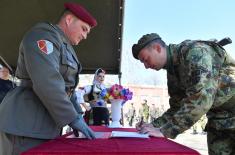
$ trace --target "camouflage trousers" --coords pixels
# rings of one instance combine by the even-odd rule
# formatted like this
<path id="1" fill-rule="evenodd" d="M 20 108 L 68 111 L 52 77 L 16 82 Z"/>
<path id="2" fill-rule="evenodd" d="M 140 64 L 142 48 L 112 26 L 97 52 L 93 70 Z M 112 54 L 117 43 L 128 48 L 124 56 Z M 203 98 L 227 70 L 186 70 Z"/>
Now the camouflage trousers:
<path id="1" fill-rule="evenodd" d="M 143 115 L 143 121 L 147 123 L 150 122 L 148 120 L 149 116 L 147 115 Z"/>
<path id="2" fill-rule="evenodd" d="M 235 131 L 227 130 L 228 131 L 222 130 L 223 131 L 213 130 L 209 130 L 208 132 L 207 130 L 207 135 L 208 151 L 209 155 L 235 155 Z"/>
<path id="3" fill-rule="evenodd" d="M 134 117 L 135 116 L 130 116 L 132 117 L 128 117 L 127 120 L 129 123 L 128 122 L 129 126 L 131 126 L 133 125 Z"/>

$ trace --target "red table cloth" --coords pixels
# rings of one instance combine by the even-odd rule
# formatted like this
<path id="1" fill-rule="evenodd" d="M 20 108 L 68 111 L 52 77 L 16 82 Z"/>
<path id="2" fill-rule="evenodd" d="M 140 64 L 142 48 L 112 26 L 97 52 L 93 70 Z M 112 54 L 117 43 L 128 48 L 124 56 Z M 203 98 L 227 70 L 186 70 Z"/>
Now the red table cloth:
<path id="1" fill-rule="evenodd" d="M 56 155 L 54 154 L 61 155 L 200 155 L 197 151 L 187 147 L 165 138 L 158 138 L 152 137 L 147 139 L 139 138 L 118 138 L 100 139 L 90 140 L 86 139 L 70 138 L 64 138 L 68 135 L 64 135 L 55 139 L 42 144 L 21 154 L 24 155 Z M 95 131 L 103 132 L 120 131 L 137 131 L 133 128 L 109 128 L 102 126 L 92 126 L 91 128 Z"/>

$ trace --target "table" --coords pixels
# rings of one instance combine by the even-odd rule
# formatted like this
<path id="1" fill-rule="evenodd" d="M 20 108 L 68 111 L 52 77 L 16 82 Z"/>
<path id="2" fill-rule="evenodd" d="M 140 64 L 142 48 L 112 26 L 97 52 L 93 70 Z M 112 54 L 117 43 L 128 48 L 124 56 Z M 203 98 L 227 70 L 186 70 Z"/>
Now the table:
<path id="1" fill-rule="evenodd" d="M 100 139 L 90 140 L 86 139 L 70 138 L 65 138 L 69 134 L 62 136 L 44 143 L 21 154 L 24 155 L 53 155 L 57 154 L 62 155 L 117 155 L 201 155 L 196 151 L 187 147 L 165 138 L 160 138 L 152 137 L 147 139 L 139 138 L 118 138 Z M 114 131 L 137 131 L 133 128 L 109 128 L 102 126 L 90 126 L 95 131 L 109 132 Z"/>

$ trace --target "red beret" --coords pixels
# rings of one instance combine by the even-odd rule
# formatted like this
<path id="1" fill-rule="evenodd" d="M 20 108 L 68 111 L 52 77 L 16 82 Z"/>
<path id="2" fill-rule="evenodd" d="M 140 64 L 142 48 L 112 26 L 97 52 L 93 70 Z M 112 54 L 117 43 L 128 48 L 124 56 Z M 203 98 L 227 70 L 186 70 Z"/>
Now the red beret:
<path id="1" fill-rule="evenodd" d="M 97 25 L 97 21 L 96 20 L 85 8 L 78 4 L 70 2 L 68 2 L 64 4 L 64 7 L 70 11 L 76 16 L 83 21 L 87 23 L 92 27 L 95 27 Z"/>

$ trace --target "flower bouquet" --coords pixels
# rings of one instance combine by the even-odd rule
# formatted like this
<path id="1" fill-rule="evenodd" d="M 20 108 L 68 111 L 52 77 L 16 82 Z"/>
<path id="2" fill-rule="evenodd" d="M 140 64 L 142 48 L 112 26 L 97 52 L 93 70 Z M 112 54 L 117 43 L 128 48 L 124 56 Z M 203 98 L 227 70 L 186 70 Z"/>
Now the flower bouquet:
<path id="1" fill-rule="evenodd" d="M 123 101 L 122 104 L 122 105 L 127 101 L 132 99 L 133 94 L 129 89 L 123 88 L 123 86 L 116 84 L 110 87 L 111 88 L 103 89 L 100 94 L 101 98 L 103 98 L 108 101 L 112 101 L 114 99 L 118 99 Z"/>
<path id="2" fill-rule="evenodd" d="M 121 127 L 120 121 L 121 117 L 121 107 L 127 100 L 131 100 L 133 95 L 133 93 L 128 89 L 123 88 L 121 85 L 116 84 L 111 87 L 107 89 L 103 89 L 100 94 L 100 96 L 106 100 L 111 102 L 111 112 L 112 122 L 109 127 L 116 128 Z"/>

